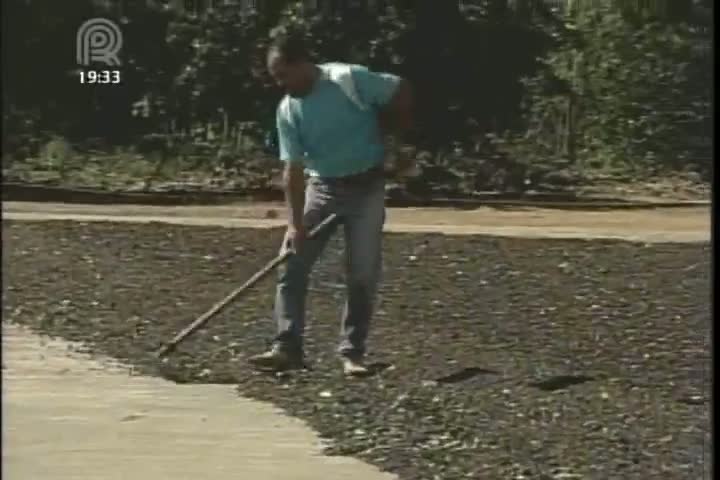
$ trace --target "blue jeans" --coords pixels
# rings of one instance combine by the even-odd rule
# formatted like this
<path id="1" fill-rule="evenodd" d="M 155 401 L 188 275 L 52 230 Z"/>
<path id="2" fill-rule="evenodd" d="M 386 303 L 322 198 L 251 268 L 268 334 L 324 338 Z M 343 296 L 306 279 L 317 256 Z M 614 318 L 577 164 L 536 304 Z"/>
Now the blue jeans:
<path id="1" fill-rule="evenodd" d="M 307 239 L 296 254 L 292 255 L 286 264 L 281 266 L 276 292 L 274 315 L 278 330 L 276 342 L 288 350 L 302 352 L 305 321 L 305 302 L 311 269 L 340 223 L 343 227 L 345 240 L 345 260 L 347 296 L 341 319 L 341 339 L 338 351 L 343 356 L 364 356 L 365 345 L 382 267 L 382 232 L 385 219 L 385 183 L 382 177 L 361 185 L 335 185 L 317 178 L 311 178 L 306 189 L 304 222 L 308 231 L 331 214 L 336 214 L 340 219 L 311 239 Z"/>

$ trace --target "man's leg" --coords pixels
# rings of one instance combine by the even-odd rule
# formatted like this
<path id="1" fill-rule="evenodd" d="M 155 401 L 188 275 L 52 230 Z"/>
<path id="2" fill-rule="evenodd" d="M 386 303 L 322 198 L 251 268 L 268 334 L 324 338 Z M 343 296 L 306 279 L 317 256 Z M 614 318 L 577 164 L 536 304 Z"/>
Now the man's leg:
<path id="1" fill-rule="evenodd" d="M 279 272 L 274 309 L 274 317 L 277 325 L 278 333 L 275 343 L 291 354 L 302 354 L 305 314 L 305 303 L 310 271 L 337 227 L 335 223 L 330 225 L 313 238 L 307 238 L 297 253 L 290 256 L 287 262 L 279 268 Z M 332 207 L 329 197 L 318 191 L 311 181 L 307 188 L 304 221 L 308 231 L 320 223 L 332 213 Z M 282 247 L 286 247 L 287 237 Z"/>
<path id="2" fill-rule="evenodd" d="M 365 351 L 365 345 L 382 268 L 382 232 L 385 219 L 385 196 L 384 181 L 380 180 L 375 182 L 366 190 L 360 193 L 347 204 L 347 212 L 343 212 L 346 247 L 346 268 L 347 298 L 343 312 L 339 353 L 344 356 L 355 359 L 363 358 Z"/>

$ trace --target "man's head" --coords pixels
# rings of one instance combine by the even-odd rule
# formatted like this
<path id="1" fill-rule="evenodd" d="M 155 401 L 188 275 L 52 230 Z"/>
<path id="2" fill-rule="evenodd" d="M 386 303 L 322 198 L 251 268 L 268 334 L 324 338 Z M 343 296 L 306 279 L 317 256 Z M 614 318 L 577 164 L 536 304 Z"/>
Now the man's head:
<path id="1" fill-rule="evenodd" d="M 281 35 L 273 41 L 269 49 L 267 57 L 267 67 L 275 82 L 291 96 L 296 97 L 302 97 L 310 92 L 316 78 L 316 67 L 311 61 L 302 38 L 289 35 Z"/>

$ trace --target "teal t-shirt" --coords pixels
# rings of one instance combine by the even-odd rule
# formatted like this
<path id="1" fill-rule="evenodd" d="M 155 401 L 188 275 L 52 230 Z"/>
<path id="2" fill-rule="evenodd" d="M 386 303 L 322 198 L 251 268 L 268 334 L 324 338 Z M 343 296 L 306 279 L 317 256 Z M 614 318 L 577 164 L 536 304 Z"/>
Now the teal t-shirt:
<path id="1" fill-rule="evenodd" d="M 302 162 L 312 176 L 329 177 L 339 177 L 360 173 L 382 163 L 385 154 L 377 117 L 378 109 L 390 101 L 400 80 L 397 76 L 385 73 L 377 73 L 359 65 L 351 65 L 351 71 L 357 96 L 366 109 L 362 110 L 342 91 L 339 85 L 326 78 L 318 79 L 312 91 L 303 98 L 284 97 L 277 110 L 277 124 L 280 159 L 285 162 L 294 161 Z"/>

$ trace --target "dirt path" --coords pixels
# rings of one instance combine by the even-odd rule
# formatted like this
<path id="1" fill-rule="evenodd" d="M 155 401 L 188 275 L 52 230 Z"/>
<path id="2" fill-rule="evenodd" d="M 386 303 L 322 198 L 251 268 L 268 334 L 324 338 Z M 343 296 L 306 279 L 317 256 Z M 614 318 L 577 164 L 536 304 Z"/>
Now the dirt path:
<path id="1" fill-rule="evenodd" d="M 17 326 L 3 324 L 3 477 L 12 480 L 127 480 L 209 480 L 250 479 L 257 480 L 390 479 L 395 478 L 354 459 L 321 456 L 319 440 L 301 421 L 284 416 L 270 405 L 239 398 L 232 387 L 207 385 L 178 385 L 158 379 L 128 375 L 128 369 L 116 364 L 91 360 L 78 353 L 68 354 L 68 343 L 39 337 Z"/>
<path id="2" fill-rule="evenodd" d="M 710 207 L 634 210 L 570 210 L 523 208 L 499 209 L 486 207 L 472 210 L 460 210 L 420 208 L 416 209 L 389 209 L 386 230 L 393 232 L 436 232 L 450 234 L 477 234 L 542 238 L 610 238 L 649 242 L 706 242 L 710 240 Z M 16 202 L 4 202 L 3 217 L 8 219 L 27 220 L 65 220 L 133 222 L 160 222 L 190 225 L 214 225 L 230 227 L 278 227 L 284 224 L 282 206 L 277 204 L 244 204 L 232 206 L 186 207 L 163 207 L 118 205 L 110 206 Z"/>

